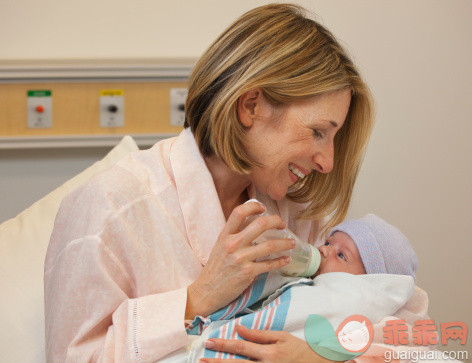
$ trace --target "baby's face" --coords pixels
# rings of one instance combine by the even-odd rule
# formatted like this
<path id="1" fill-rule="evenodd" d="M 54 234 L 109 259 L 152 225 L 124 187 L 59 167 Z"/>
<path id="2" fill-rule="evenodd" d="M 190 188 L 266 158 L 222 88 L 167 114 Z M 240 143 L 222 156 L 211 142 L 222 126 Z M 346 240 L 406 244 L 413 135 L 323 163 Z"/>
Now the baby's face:
<path id="1" fill-rule="evenodd" d="M 320 267 L 315 276 L 328 272 L 345 272 L 353 274 L 365 274 L 366 272 L 357 247 L 353 240 L 344 232 L 339 231 L 336 232 L 326 240 L 325 244 L 319 247 L 319 249 L 321 256 L 321 260 Z"/>

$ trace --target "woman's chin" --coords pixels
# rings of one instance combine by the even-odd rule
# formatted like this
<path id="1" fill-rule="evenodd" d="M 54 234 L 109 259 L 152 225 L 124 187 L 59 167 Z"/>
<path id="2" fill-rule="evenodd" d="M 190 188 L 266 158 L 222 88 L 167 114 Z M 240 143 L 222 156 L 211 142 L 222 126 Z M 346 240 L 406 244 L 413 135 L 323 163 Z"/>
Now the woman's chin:
<path id="1" fill-rule="evenodd" d="M 281 188 L 282 189 L 273 190 L 269 190 L 267 194 L 268 194 L 270 198 L 276 201 L 278 201 L 282 199 L 286 196 L 287 192 L 287 191 L 286 187 L 285 189 Z"/>

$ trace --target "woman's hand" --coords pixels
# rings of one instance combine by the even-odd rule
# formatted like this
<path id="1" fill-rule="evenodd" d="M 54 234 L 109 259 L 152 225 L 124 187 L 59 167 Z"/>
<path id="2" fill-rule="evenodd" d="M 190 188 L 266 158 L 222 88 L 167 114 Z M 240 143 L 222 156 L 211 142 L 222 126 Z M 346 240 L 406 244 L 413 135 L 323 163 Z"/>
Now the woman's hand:
<path id="1" fill-rule="evenodd" d="M 238 206 L 234 209 L 224 227 L 211 253 L 208 261 L 198 278 L 188 287 L 187 303 L 185 317 L 187 319 L 193 319 L 196 315 L 207 316 L 230 303 L 242 293 L 254 280 L 257 275 L 285 266 L 291 261 L 289 257 L 280 257 L 275 259 L 256 262 L 256 260 L 277 252 L 291 249 L 295 246 L 294 242 L 288 239 L 273 240 L 253 246 L 252 241 L 266 230 L 277 228 L 282 229 L 287 226 L 278 215 L 260 217 L 256 219 L 242 230 L 240 230 L 243 223 L 248 216 L 262 213 L 265 209 L 260 203 L 252 202 Z"/>
<path id="2" fill-rule="evenodd" d="M 236 329 L 237 333 L 245 340 L 210 339 L 205 343 L 205 347 L 212 350 L 236 354 L 248 357 L 250 360 L 237 360 L 237 362 L 247 362 L 251 361 L 264 362 L 273 362 L 277 363 L 282 362 L 332 362 L 320 356 L 312 350 L 306 342 L 286 332 L 280 331 L 252 330 L 237 324 Z M 203 358 L 200 362 L 214 363 L 215 362 L 225 362 L 229 360 L 225 359 L 217 359 Z"/>

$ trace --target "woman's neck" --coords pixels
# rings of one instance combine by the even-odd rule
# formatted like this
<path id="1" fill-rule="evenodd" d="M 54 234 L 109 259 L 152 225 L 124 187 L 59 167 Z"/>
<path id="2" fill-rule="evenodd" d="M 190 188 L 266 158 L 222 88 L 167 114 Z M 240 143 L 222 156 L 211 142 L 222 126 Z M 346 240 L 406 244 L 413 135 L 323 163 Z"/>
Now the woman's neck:
<path id="1" fill-rule="evenodd" d="M 214 156 L 204 158 L 206 164 L 212 176 L 225 218 L 227 220 L 234 208 L 248 200 L 247 188 L 250 184 L 250 181 L 247 175 L 241 175 L 232 170 L 219 158 Z"/>

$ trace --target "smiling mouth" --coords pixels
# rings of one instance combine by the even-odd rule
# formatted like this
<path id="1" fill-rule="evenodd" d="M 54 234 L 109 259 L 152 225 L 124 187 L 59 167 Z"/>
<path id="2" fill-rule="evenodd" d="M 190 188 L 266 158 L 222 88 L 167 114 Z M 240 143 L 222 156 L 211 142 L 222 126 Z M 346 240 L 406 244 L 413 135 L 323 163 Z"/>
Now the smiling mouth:
<path id="1" fill-rule="evenodd" d="M 306 175 L 304 174 L 297 168 L 292 164 L 289 164 L 289 169 L 292 173 L 298 177 L 298 179 L 302 179 L 306 177 Z"/>

